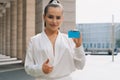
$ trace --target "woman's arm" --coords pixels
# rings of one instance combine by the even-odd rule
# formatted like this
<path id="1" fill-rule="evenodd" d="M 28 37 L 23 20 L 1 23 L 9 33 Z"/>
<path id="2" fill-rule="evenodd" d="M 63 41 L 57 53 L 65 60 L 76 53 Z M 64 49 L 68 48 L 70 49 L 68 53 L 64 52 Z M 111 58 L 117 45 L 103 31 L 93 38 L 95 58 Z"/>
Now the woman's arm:
<path id="1" fill-rule="evenodd" d="M 80 38 L 74 38 L 73 41 L 75 45 L 74 48 L 75 46 L 74 51 L 74 61 L 76 68 L 80 69 L 84 69 L 83 68 L 85 64 L 85 54 L 82 44 L 82 35 L 81 33 Z"/>
<path id="2" fill-rule="evenodd" d="M 86 62 L 85 57 L 85 53 L 83 47 L 84 46 L 80 46 L 80 47 L 74 49 L 74 63 L 77 69 L 83 69 L 85 64 L 85 60 Z"/>
<path id="3" fill-rule="evenodd" d="M 25 60 L 25 70 L 27 73 L 28 74 L 32 76 L 36 77 L 44 75 L 43 71 L 42 70 L 42 63 L 41 65 L 35 64 L 33 56 L 34 53 L 33 50 L 32 40 L 31 40 L 28 47 Z"/>
<path id="4" fill-rule="evenodd" d="M 85 64 L 85 60 L 86 62 L 85 58 L 85 54 L 82 44 L 82 34 L 80 38 L 78 38 L 70 39 L 70 43 L 71 49 L 72 50 L 74 51 L 72 52 L 73 54 L 74 63 L 76 68 L 79 69 L 83 69 L 83 68 Z M 73 50 L 73 49 L 74 49 L 75 50 Z"/>

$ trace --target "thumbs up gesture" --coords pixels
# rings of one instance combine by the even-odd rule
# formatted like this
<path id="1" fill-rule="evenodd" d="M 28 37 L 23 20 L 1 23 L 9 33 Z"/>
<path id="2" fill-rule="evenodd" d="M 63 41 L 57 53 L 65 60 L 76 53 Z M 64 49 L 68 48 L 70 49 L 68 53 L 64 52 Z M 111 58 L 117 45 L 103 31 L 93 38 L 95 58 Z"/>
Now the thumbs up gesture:
<path id="1" fill-rule="evenodd" d="M 47 59 L 43 64 L 42 69 L 45 74 L 47 74 L 51 72 L 52 72 L 53 68 L 53 67 L 49 65 L 49 59 Z"/>

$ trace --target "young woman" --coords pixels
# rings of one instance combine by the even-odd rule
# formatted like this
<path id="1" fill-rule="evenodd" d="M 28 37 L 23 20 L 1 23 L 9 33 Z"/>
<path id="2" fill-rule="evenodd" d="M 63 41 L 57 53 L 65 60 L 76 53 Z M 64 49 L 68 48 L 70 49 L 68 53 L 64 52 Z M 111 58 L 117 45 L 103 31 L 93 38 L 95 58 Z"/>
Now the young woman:
<path id="1" fill-rule="evenodd" d="M 68 35 L 60 32 L 59 29 L 63 20 L 63 8 L 59 1 L 57 0 L 51 0 L 47 6 L 45 7 L 44 14 L 43 16 L 45 25 L 44 24 L 45 29 L 40 33 L 33 37 L 32 37 L 28 47 L 25 62 L 25 70 L 29 75 L 33 76 L 38 80 L 72 80 L 72 78 L 70 76 L 71 73 L 77 69 L 83 69 L 83 68 L 85 64 L 85 54 L 82 45 L 82 34 L 80 38 L 73 39 L 69 38 L 68 39 Z"/>

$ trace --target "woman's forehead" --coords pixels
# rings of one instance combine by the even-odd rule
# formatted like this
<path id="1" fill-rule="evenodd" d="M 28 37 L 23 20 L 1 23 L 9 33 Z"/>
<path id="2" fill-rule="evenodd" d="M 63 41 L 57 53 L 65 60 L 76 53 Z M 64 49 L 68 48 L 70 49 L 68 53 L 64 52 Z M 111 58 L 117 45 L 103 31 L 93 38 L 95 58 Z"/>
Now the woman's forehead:
<path id="1" fill-rule="evenodd" d="M 49 7 L 48 10 L 48 14 L 62 14 L 63 10 L 59 7 Z"/>

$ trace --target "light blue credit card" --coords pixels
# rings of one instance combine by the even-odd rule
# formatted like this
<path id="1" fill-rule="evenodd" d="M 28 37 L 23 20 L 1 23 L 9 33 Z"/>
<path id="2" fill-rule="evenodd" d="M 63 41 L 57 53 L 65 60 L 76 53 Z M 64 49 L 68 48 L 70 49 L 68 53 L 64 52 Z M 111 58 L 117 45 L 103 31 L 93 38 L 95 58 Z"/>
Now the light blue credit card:
<path id="1" fill-rule="evenodd" d="M 80 38 L 80 31 L 77 31 L 71 30 L 69 31 L 68 32 L 68 37 L 71 38 Z"/>

